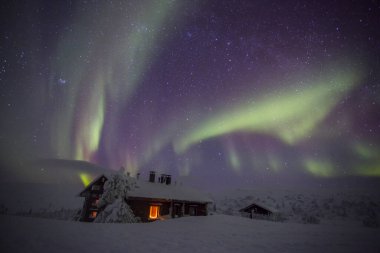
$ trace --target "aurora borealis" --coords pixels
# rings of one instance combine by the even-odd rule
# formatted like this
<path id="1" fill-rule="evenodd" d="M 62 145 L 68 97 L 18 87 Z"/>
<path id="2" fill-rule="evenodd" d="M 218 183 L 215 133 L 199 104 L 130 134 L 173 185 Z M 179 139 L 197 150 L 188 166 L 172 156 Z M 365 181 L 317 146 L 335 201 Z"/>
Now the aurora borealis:
<path id="1" fill-rule="evenodd" d="M 164 1 L 34 1 L 3 4 L 1 43 L 1 110 L 2 118 L 0 127 L 1 157 L 3 164 L 14 164 L 21 161 L 45 158 L 83 160 L 116 170 L 122 166 L 133 174 L 153 169 L 175 175 L 197 179 L 217 175 L 213 182 L 236 176 L 239 183 L 249 184 L 258 179 L 275 178 L 279 181 L 286 178 L 380 177 L 380 61 L 379 2 L 373 1 Z M 81 180 L 89 182 L 88 175 L 80 174 Z"/>

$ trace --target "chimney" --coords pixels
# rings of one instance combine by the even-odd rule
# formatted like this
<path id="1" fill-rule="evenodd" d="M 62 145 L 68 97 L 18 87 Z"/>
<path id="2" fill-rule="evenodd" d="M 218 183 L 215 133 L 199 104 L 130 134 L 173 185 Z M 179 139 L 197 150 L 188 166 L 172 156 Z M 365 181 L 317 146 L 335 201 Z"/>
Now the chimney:
<path id="1" fill-rule="evenodd" d="M 149 180 L 149 182 L 154 183 L 155 181 L 155 171 L 150 171 Z"/>
<path id="2" fill-rule="evenodd" d="M 170 185 L 171 183 L 171 175 L 166 175 L 166 185 Z"/>
<path id="3" fill-rule="evenodd" d="M 165 183 L 166 179 L 166 174 L 161 174 L 161 178 L 160 176 L 161 180 L 160 178 L 160 183 Z"/>

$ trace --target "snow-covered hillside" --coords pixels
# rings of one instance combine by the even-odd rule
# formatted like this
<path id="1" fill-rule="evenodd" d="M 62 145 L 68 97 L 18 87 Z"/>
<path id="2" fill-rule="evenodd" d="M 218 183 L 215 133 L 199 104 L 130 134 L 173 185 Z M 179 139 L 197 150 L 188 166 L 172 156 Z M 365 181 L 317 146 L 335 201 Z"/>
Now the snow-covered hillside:
<path id="1" fill-rule="evenodd" d="M 63 209 L 74 209 L 81 208 L 84 200 L 78 196 L 79 192 L 84 189 L 84 184 L 81 179 L 82 174 L 86 175 L 90 181 L 100 174 L 104 173 L 106 169 L 90 163 L 81 161 L 63 160 L 52 159 L 48 160 L 40 160 L 27 163 L 20 167 L 6 167 L 0 169 L 0 206 L 4 206 L 10 213 L 27 212 L 52 212 Z"/>
<path id="2" fill-rule="evenodd" d="M 69 252 L 73 253 L 98 252 L 164 252 L 168 253 L 175 252 L 187 253 L 208 252 L 313 252 L 380 252 L 380 230 L 362 227 L 323 224 L 317 225 L 273 222 L 222 215 L 215 215 L 203 217 L 188 217 L 150 223 L 120 224 L 110 224 L 88 223 L 0 215 L 0 244 L 3 252 Z"/>

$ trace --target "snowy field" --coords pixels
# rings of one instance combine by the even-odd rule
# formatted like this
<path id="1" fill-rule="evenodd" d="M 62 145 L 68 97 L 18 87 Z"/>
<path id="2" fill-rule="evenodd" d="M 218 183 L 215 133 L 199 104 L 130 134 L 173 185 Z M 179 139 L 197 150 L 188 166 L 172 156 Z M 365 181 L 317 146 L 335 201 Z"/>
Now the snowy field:
<path id="1" fill-rule="evenodd" d="M 76 252 L 80 253 L 89 252 L 216 252 L 345 252 L 380 252 L 380 230 L 347 224 L 343 225 L 283 223 L 266 221 L 254 220 L 238 217 L 222 215 L 215 215 L 204 217 L 190 217 L 150 223 L 130 224 L 98 224 L 35 218 L 4 215 L 0 215 L 1 232 L 0 237 L 1 252 Z"/>

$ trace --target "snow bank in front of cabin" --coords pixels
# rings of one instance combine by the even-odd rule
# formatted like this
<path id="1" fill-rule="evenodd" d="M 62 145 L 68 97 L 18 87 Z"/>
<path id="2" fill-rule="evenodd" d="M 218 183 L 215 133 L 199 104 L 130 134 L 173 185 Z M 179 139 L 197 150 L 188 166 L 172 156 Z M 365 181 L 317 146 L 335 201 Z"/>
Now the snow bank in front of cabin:
<path id="1" fill-rule="evenodd" d="M 84 223 L 43 219 L 0 215 L 0 245 L 2 245 L 2 252 L 69 252 L 73 253 L 94 252 L 156 252 L 179 253 L 216 252 L 220 253 L 227 252 L 343 252 L 380 252 L 380 229 L 374 229 L 349 225 L 334 226 L 326 224 L 314 225 L 290 223 L 277 223 L 224 215 L 216 215 L 201 217 L 187 217 L 149 223 L 117 224 Z"/>

